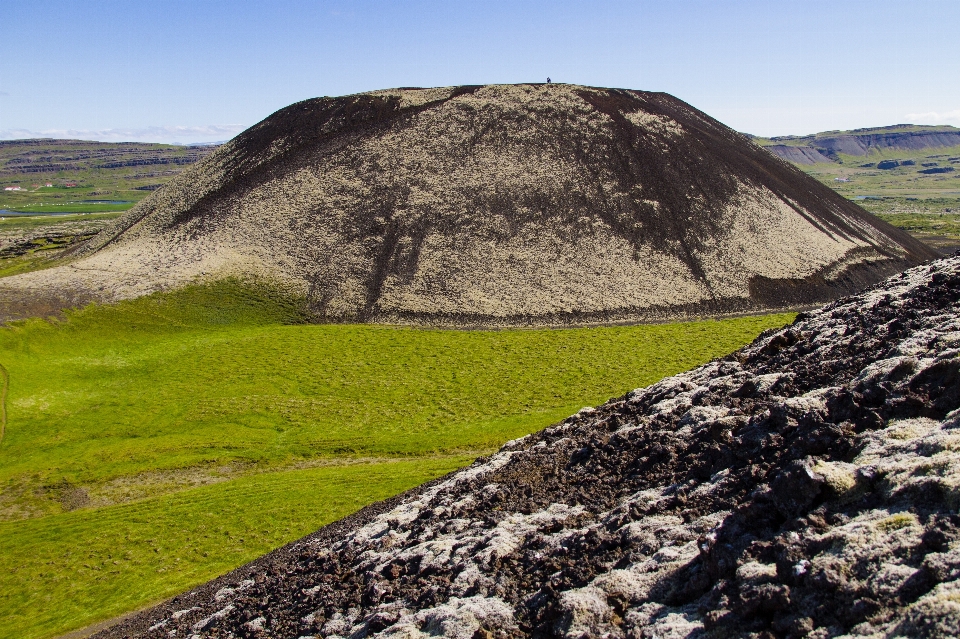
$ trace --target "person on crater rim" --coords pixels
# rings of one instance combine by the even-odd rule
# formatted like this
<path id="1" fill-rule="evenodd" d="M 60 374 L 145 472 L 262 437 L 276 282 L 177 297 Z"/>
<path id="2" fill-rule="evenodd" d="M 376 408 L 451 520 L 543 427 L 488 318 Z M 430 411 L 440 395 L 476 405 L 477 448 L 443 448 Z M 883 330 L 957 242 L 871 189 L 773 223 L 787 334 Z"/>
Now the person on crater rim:
<path id="1" fill-rule="evenodd" d="M 551 83 L 551 78 L 549 77 L 547 77 L 546 83 Z"/>

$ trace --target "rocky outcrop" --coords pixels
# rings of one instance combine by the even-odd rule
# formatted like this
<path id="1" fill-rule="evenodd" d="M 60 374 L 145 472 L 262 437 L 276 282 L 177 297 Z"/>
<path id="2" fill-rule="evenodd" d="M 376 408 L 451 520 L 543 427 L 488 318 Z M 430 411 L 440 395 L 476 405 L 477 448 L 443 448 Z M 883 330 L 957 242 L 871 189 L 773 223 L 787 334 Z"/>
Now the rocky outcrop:
<path id="1" fill-rule="evenodd" d="M 960 146 L 960 130 L 953 127 L 934 126 L 896 125 L 891 127 L 828 132 L 805 136 L 783 136 L 762 140 L 765 149 L 785 160 L 799 164 L 810 164 L 836 161 L 838 154 L 857 156 L 866 156 L 876 152 L 933 150 Z M 894 164 L 878 168 L 891 168 L 898 165 Z"/>
<path id="2" fill-rule="evenodd" d="M 885 151 L 892 150 L 915 151 L 927 149 L 947 148 L 960 146 L 960 130 L 928 132 L 916 131 L 847 135 L 817 137 L 814 144 L 816 148 L 820 148 L 832 153 L 859 156 L 866 156 L 872 151 Z"/>
<path id="3" fill-rule="evenodd" d="M 0 177 L 9 178 L 17 175 L 68 172 L 82 172 L 101 169 L 113 169 L 136 166 L 167 165 L 186 166 L 197 162 L 215 150 L 216 146 L 178 146 L 143 143 L 107 143 L 78 140 L 29 139 L 0 141 Z"/>
<path id="4" fill-rule="evenodd" d="M 355 515 L 104 633 L 100 637 L 600 637 L 957 637 L 960 615 L 960 256 L 905 272 L 872 289 L 797 318 L 792 326 L 768 333 L 732 355 L 577 414 L 541 432 L 507 444 L 500 452 L 448 477 Z"/>
<path id="5" fill-rule="evenodd" d="M 809 305 L 825 301 L 936 256 L 934 251 L 876 218 L 788 164 L 778 160 L 722 124 L 667 94 L 551 84 L 388 90 L 350 96 L 309 100 L 287 107 L 249 129 L 145 199 L 77 254 L 75 264 L 0 281 L 0 299 L 13 292 L 83 291 L 109 299 L 134 296 L 201 278 L 252 273 L 282 280 L 300 288 L 317 320 L 460 325 L 574 324 L 655 319 L 769 309 L 776 299 Z"/>
<path id="6" fill-rule="evenodd" d="M 868 156 L 872 153 L 899 151 L 911 152 L 932 151 L 960 146 L 960 130 L 952 127 L 919 127 L 911 125 L 898 125 L 876 129 L 864 129 L 847 132 L 833 132 L 804 136 L 787 136 L 762 139 L 763 148 L 784 160 L 801 165 L 836 162 L 839 154 L 857 156 Z M 862 164 L 860 168 L 876 167 L 882 169 L 888 169 L 916 164 L 914 160 L 885 160 L 875 164 Z M 898 127 L 911 130 L 897 131 Z"/>

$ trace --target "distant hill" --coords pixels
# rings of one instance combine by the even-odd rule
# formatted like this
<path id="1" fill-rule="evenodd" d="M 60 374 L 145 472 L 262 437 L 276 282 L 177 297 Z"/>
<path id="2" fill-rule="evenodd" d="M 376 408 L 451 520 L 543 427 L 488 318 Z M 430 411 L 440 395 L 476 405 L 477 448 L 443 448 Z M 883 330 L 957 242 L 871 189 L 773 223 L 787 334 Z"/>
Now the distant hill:
<path id="1" fill-rule="evenodd" d="M 317 321 L 476 325 L 568 324 L 669 318 L 755 311 L 820 302 L 851 292 L 937 254 L 791 166 L 778 161 L 739 134 L 669 94 L 550 84 L 398 89 L 303 101 L 281 110 L 224 145 L 148 197 L 75 253 L 76 260 L 61 267 L 0 279 L 0 294 L 9 308 L 28 309 L 41 298 L 118 299 L 227 275 L 255 275 L 278 279 L 303 292 Z"/>
<path id="2" fill-rule="evenodd" d="M 55 185 L 71 181 L 103 181 L 107 176 L 123 180 L 130 187 L 157 185 L 180 173 L 184 167 L 195 163 L 214 151 L 218 145 L 201 145 L 187 146 L 145 143 L 113 143 L 77 140 L 44 139 L 0 140 L 0 183 L 13 184 L 49 180 Z"/>
<path id="3" fill-rule="evenodd" d="M 804 136 L 783 136 L 768 138 L 750 136 L 754 141 L 781 158 L 799 164 L 809 164 L 835 162 L 845 156 L 863 157 L 897 151 L 909 152 L 960 147 L 960 128 L 949 126 L 932 126 L 900 124 L 886 127 L 867 128 L 844 131 L 830 131 Z"/>

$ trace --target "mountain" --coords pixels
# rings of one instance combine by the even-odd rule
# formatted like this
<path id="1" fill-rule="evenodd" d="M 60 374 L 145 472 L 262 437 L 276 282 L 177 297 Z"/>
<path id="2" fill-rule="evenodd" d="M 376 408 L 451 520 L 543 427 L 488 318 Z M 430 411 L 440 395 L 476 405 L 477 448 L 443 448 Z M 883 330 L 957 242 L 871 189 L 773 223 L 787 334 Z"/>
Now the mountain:
<path id="1" fill-rule="evenodd" d="M 500 452 L 452 475 L 365 510 L 99 634 L 100 639 L 127 637 L 593 637 L 949 637 L 960 628 L 960 354 L 960 256 L 904 272 L 861 294 L 800 316 L 792 326 L 760 336 L 753 344 L 729 356 L 577 414 L 545 430 L 506 444 Z"/>
<path id="2" fill-rule="evenodd" d="M 385 90 L 336 98 L 318 98 L 290 105 L 236 137 L 159 189 L 74 253 L 75 261 L 60 267 L 0 280 L 0 314 L 8 316 L 90 300 L 130 297 L 204 278 L 241 274 L 282 280 L 305 296 L 317 320 L 464 325 L 560 324 L 638 320 L 751 311 L 822 302 L 859 289 L 897 271 L 937 256 L 930 248 L 882 222 L 708 116 L 668 94 L 549 84 Z"/>
<path id="3" fill-rule="evenodd" d="M 848 131 L 832 131 L 803 136 L 787 136 L 768 138 L 752 137 L 756 142 L 782 159 L 799 164 L 811 164 L 837 161 L 840 155 L 860 157 L 899 151 L 912 152 L 960 147 L 960 128 L 949 126 L 932 126 L 901 124 L 887 127 L 867 128 Z"/>

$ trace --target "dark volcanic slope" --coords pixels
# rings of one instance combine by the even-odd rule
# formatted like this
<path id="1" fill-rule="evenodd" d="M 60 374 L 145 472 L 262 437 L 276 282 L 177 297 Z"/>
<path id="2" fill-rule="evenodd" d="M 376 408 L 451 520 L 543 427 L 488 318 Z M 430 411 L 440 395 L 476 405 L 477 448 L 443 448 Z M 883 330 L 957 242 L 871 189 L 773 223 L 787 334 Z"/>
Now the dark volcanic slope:
<path id="1" fill-rule="evenodd" d="M 228 143 L 133 209 L 88 246 L 83 258 L 68 267 L 3 280 L 0 289 L 45 292 L 69 290 L 110 297 L 132 296 L 202 277 L 253 272 L 291 281 L 308 295 L 315 315 L 325 320 L 494 324 L 583 322 L 760 309 L 831 300 L 937 254 L 904 233 L 884 223 L 710 117 L 667 94 L 565 85 L 497 85 L 435 89 L 402 89 L 304 101 L 281 110 Z"/>
<path id="2" fill-rule="evenodd" d="M 958 636 L 960 613 L 960 256 L 894 276 L 882 286 L 800 317 L 793 326 L 767 335 L 733 355 L 578 414 L 562 423 L 515 442 L 458 474 L 330 527 L 100 636 L 105 637 L 422 637 L 426 636 L 711 637 Z"/>

